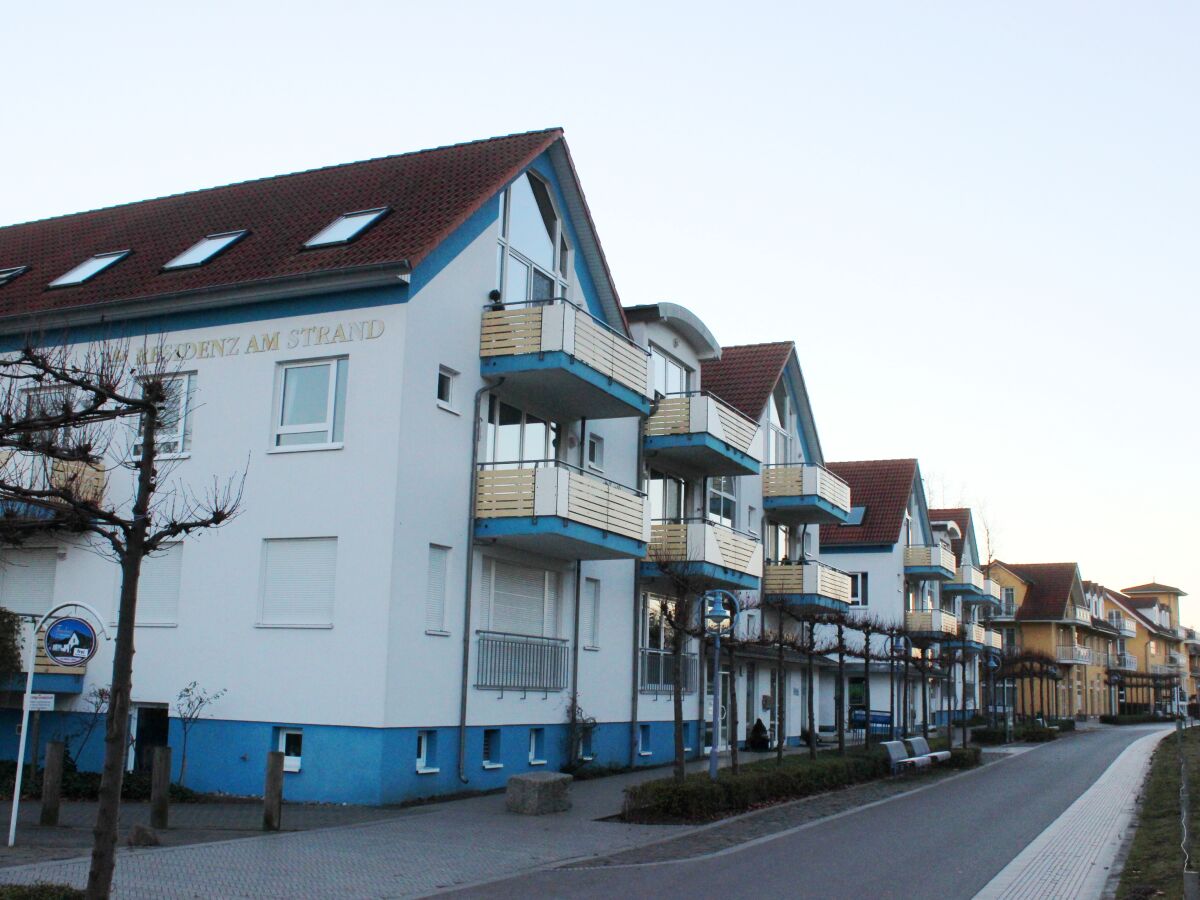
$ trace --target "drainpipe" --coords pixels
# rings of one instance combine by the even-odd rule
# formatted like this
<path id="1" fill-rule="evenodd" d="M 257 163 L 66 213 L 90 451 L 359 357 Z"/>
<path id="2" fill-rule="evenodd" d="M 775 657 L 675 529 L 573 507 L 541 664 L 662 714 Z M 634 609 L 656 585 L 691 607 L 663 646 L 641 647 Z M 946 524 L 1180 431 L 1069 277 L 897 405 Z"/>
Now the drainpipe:
<path id="1" fill-rule="evenodd" d="M 465 547 L 466 555 L 460 696 L 458 758 L 458 778 L 464 784 L 469 782 L 466 772 L 466 735 L 469 688 L 469 671 L 472 595 L 474 564 L 474 527 L 476 519 L 475 508 L 478 477 L 478 462 L 480 439 L 480 411 L 482 399 L 489 391 L 501 385 L 505 381 L 502 377 L 487 383 L 476 392 L 473 407 L 474 413 L 470 484 L 468 503 L 468 518 Z"/>
<path id="2" fill-rule="evenodd" d="M 633 565 L 633 617 L 631 663 L 629 743 L 630 767 L 636 766 L 638 759 L 639 670 L 640 666 L 640 590 L 641 586 L 640 571 L 640 561 L 634 560 Z M 639 490 L 644 487 L 644 435 L 647 417 L 639 417 L 637 431 L 637 451 L 636 477 Z"/>
<path id="3" fill-rule="evenodd" d="M 581 601 L 582 561 L 577 559 L 575 569 L 571 689 L 571 708 L 569 712 L 569 732 L 570 742 L 568 763 L 573 763 L 578 737 L 579 656 L 580 652 L 579 644 L 580 632 L 579 621 Z M 580 437 L 579 464 L 580 471 L 586 471 L 586 458 L 588 438 L 586 417 L 580 420 Z"/>

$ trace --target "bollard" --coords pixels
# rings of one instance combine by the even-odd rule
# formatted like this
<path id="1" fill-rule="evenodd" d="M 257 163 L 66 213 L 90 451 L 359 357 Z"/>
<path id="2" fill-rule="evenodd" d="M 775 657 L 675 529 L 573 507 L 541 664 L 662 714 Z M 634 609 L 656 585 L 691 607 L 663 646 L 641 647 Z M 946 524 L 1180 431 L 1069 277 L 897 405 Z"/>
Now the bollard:
<path id="1" fill-rule="evenodd" d="M 150 822 L 152 829 L 164 829 L 168 827 L 172 751 L 169 746 L 158 746 L 153 748 L 151 786 L 151 799 Z"/>
<path id="2" fill-rule="evenodd" d="M 47 742 L 42 785 L 42 798 L 40 820 L 41 826 L 58 826 L 59 818 L 65 745 L 60 741 Z"/>
<path id="3" fill-rule="evenodd" d="M 284 753 L 279 751 L 268 752 L 264 794 L 263 831 L 278 831 L 281 827 L 281 810 L 282 804 Z"/>

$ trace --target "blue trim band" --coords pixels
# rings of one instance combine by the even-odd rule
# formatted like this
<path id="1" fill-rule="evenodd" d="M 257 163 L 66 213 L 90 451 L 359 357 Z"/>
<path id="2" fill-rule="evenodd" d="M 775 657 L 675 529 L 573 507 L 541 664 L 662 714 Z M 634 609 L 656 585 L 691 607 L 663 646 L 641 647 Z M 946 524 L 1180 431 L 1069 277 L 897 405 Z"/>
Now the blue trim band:
<path id="1" fill-rule="evenodd" d="M 33 679 L 33 692 L 68 694 L 81 694 L 84 680 L 83 673 L 35 673 Z M 24 673 L 9 675 L 0 680 L 0 690 L 24 693 L 27 678 Z"/>
<path id="2" fill-rule="evenodd" d="M 850 608 L 848 603 L 820 595 L 814 594 L 765 594 L 766 599 L 771 602 L 782 603 L 788 606 L 797 606 L 816 607 L 841 612 Z"/>
<path id="3" fill-rule="evenodd" d="M 692 561 L 674 564 L 681 574 L 707 579 L 742 590 L 758 590 L 760 582 L 760 577 L 745 573 L 712 563 Z M 658 563 L 644 560 L 640 566 L 640 574 L 642 578 L 651 579 L 661 577 L 665 575 Z"/>
<path id="4" fill-rule="evenodd" d="M 849 512 L 833 505 L 825 499 L 815 495 L 802 495 L 764 498 L 763 505 L 765 510 L 772 510 L 785 511 L 801 509 L 813 509 L 823 512 L 833 518 L 839 523 L 845 523 L 849 518 Z"/>
<path id="5" fill-rule="evenodd" d="M 822 542 L 820 550 L 821 555 L 840 553 L 872 553 L 889 552 L 894 549 L 894 544 L 882 545 L 856 545 L 852 544 L 838 545 L 826 545 Z"/>
<path id="6" fill-rule="evenodd" d="M 631 558 L 641 559 L 647 555 L 648 547 L 646 543 L 594 527 L 555 516 L 517 517 L 476 518 L 475 533 L 476 538 L 493 538 L 507 536 L 562 536 L 599 546 Z"/>
<path id="7" fill-rule="evenodd" d="M 911 576 L 933 578 L 944 577 L 953 577 L 953 573 L 949 570 L 938 566 L 905 566 L 905 576 Z"/>
<path id="8" fill-rule="evenodd" d="M 630 407 L 632 415 L 648 415 L 651 408 L 650 399 L 597 371 L 564 351 L 549 352 L 480 358 L 481 375 L 485 377 L 515 373 L 559 369 L 567 370 L 575 376 L 604 391 L 614 398 Z"/>
<path id="9" fill-rule="evenodd" d="M 713 451 L 745 469 L 745 473 L 755 475 L 760 474 L 760 463 L 752 457 L 710 434 L 706 432 L 680 434 L 645 436 L 643 448 L 647 451 L 659 451 L 677 449 L 690 449 L 703 448 Z"/>

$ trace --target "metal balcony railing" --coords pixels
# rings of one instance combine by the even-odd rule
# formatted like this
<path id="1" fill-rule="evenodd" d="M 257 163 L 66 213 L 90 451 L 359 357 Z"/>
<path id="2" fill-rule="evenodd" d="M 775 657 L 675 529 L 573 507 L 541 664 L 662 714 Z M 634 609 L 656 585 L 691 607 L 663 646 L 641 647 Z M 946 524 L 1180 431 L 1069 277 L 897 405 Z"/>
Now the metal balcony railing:
<path id="1" fill-rule="evenodd" d="M 1115 669 L 1130 671 L 1136 671 L 1138 663 L 1136 655 L 1128 653 L 1115 653 L 1110 655 L 1110 666 Z"/>
<path id="2" fill-rule="evenodd" d="M 1069 664 L 1089 664 L 1092 660 L 1092 651 L 1088 648 L 1076 645 L 1060 645 L 1057 649 L 1056 658 L 1058 662 Z"/>
<path id="3" fill-rule="evenodd" d="M 569 663 L 569 644 L 568 640 L 491 631 L 477 631 L 478 652 L 476 686 L 481 689 L 555 691 L 563 690 L 567 686 Z"/>
<path id="4" fill-rule="evenodd" d="M 639 689 L 641 693 L 654 694 L 669 694 L 673 692 L 675 661 L 671 650 L 641 648 L 639 652 Z M 683 670 L 682 689 L 683 693 L 694 693 L 697 688 L 698 658 L 696 653 L 684 653 L 683 658 Z"/>
<path id="5" fill-rule="evenodd" d="M 1107 617 L 1108 624 L 1118 630 L 1123 636 L 1132 637 L 1136 636 L 1136 624 L 1131 618 L 1127 618 L 1118 612 L 1110 612 Z"/>

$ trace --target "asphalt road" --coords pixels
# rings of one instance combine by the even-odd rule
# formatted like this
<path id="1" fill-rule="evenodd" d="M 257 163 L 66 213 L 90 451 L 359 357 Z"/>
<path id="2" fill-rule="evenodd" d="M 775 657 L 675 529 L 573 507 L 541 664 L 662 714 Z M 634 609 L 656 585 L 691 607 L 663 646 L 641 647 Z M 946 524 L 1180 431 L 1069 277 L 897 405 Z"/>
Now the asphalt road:
<path id="1" fill-rule="evenodd" d="M 460 894 L 482 897 L 577 897 L 630 898 L 643 896 L 701 898 L 706 897 L 923 898 L 971 898 L 1096 780 L 1128 744 L 1146 734 L 1148 729 L 1125 727 L 1079 733 L 882 804 L 823 821 L 760 843 L 693 860 L 604 868 L 549 869 L 469 889 Z"/>

